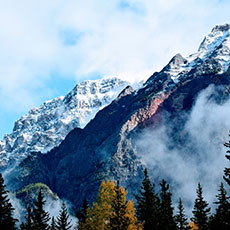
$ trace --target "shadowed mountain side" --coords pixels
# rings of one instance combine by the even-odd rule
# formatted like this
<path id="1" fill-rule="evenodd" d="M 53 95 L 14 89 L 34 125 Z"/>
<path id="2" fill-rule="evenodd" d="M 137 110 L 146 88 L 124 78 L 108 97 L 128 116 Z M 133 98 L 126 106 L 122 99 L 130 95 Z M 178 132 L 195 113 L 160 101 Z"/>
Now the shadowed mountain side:
<path id="1" fill-rule="evenodd" d="M 12 175 L 18 175 L 17 178 L 10 178 L 9 188 L 13 189 L 20 189 L 29 184 L 39 182 L 45 183 L 60 196 L 70 200 L 78 207 L 82 202 L 85 195 L 91 200 L 95 199 L 100 184 L 103 179 L 118 180 L 129 190 L 129 195 L 134 194 L 142 179 L 143 169 L 144 165 L 140 160 L 139 153 L 135 145 L 135 138 L 138 133 L 145 128 L 154 128 L 166 121 L 168 122 L 169 132 L 173 133 L 172 137 L 175 141 L 174 145 L 182 144 L 186 142 L 186 135 L 181 135 L 182 130 L 187 118 L 184 114 L 189 114 L 198 94 L 211 84 L 218 85 L 223 85 L 218 95 L 218 104 L 229 98 L 229 92 L 227 88 L 230 84 L 230 76 L 226 74 L 207 74 L 197 75 L 193 78 L 188 75 L 188 78 L 184 78 L 181 82 L 172 87 L 172 82 L 167 78 L 167 74 L 161 73 L 156 73 L 150 79 L 143 88 L 135 93 L 131 87 L 127 87 L 110 105 L 101 110 L 91 122 L 83 129 L 73 129 L 60 146 L 55 148 L 46 155 L 36 153 L 26 159 L 17 167 Z M 159 177 L 159 175 L 153 175 L 153 177 Z"/>

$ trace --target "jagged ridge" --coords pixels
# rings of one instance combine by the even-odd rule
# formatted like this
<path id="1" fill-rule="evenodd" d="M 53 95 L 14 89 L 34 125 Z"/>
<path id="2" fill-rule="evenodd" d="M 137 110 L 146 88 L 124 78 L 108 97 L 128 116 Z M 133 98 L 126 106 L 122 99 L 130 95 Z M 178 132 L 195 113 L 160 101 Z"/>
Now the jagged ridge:
<path id="1" fill-rule="evenodd" d="M 224 86 L 219 96 L 220 101 L 229 99 L 229 93 L 225 93 L 229 87 L 230 83 L 230 76 L 227 70 L 229 66 L 229 26 L 215 27 L 202 43 L 197 53 L 192 55 L 186 59 L 180 55 L 176 55 L 162 71 L 154 73 L 144 85 L 142 88 L 136 91 L 129 87 L 124 90 L 110 105 L 98 112 L 93 120 L 83 129 L 73 129 L 59 147 L 55 148 L 45 155 L 38 153 L 31 156 L 26 159 L 12 172 L 9 185 L 14 189 L 19 189 L 31 183 L 42 182 L 46 184 L 60 196 L 68 198 L 77 206 L 81 205 L 84 195 L 87 194 L 92 200 L 102 179 L 120 179 L 121 183 L 131 192 L 135 193 L 136 189 L 140 183 L 144 164 L 141 160 L 138 153 L 142 150 L 136 148 L 135 143 L 135 137 L 140 131 L 146 127 L 153 129 L 165 119 L 166 115 L 176 122 L 170 124 L 172 137 L 176 144 L 180 144 L 186 142 L 186 135 L 180 135 L 186 120 L 186 116 L 181 116 L 185 111 L 189 113 L 197 96 L 200 92 L 211 84 L 220 85 Z M 13 175 L 19 175 L 17 179 Z"/>
<path id="2" fill-rule="evenodd" d="M 40 107 L 31 109 L 28 114 L 22 116 L 19 120 L 15 122 L 14 128 L 12 133 L 4 137 L 3 141 L 0 142 L 0 169 L 6 167 L 14 167 L 16 163 L 24 159 L 32 152 L 40 152 L 45 153 L 49 151 L 60 144 L 61 142 L 71 130 L 77 127 L 83 128 L 94 117 L 96 113 L 114 100 L 116 97 L 129 83 L 117 78 L 106 78 L 108 79 L 84 81 L 76 85 L 76 87 L 68 94 L 64 97 L 62 96 L 46 102 L 42 105 Z"/>

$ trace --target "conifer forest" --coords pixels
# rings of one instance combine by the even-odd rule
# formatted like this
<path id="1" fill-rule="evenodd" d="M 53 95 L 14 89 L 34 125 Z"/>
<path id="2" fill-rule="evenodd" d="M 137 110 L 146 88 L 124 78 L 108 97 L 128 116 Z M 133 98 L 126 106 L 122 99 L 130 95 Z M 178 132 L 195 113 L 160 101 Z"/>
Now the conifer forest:
<path id="1" fill-rule="evenodd" d="M 147 169 L 144 170 L 144 178 L 138 194 L 135 195 L 135 200 L 126 200 L 127 192 L 124 187 L 120 186 L 119 181 L 103 181 L 100 186 L 96 200 L 92 203 L 88 203 L 86 194 L 81 208 L 75 211 L 75 215 L 78 219 L 77 223 L 72 221 L 68 212 L 65 202 L 63 202 L 58 216 L 51 216 L 48 212 L 44 210 L 45 200 L 42 189 L 40 189 L 33 205 L 28 205 L 23 220 L 14 219 L 14 208 L 10 201 L 4 180 L 0 173 L 0 230 L 66 230 L 70 229 L 87 230 L 173 230 L 186 230 L 190 229 L 209 230 L 230 230 L 230 199 L 229 195 L 230 187 L 230 167 L 226 167 L 223 171 L 223 182 L 219 185 L 219 189 L 216 196 L 216 210 L 211 210 L 210 206 L 203 195 L 202 185 L 198 182 L 196 193 L 197 195 L 194 204 L 191 217 L 186 216 L 182 199 L 179 199 L 177 207 L 174 207 L 172 201 L 172 192 L 168 183 L 163 178 L 160 184 L 160 190 L 156 193 L 155 185 L 149 178 Z M 230 164 L 230 141 L 224 144 L 227 148 L 226 161 Z"/>

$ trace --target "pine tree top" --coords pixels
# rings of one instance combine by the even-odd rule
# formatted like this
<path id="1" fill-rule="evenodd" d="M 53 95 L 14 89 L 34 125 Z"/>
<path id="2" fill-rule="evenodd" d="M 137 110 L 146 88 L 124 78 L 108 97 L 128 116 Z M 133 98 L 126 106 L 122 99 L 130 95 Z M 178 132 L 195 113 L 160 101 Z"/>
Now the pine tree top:
<path id="1" fill-rule="evenodd" d="M 193 212 L 192 210 L 193 216 L 192 221 L 198 226 L 200 230 L 206 230 L 208 226 L 208 216 L 210 213 L 210 208 L 208 207 L 208 203 L 204 200 L 203 195 L 203 191 L 200 183 L 198 183 L 197 194 L 197 198 L 196 198 L 194 203 L 194 207 Z"/>
<path id="2" fill-rule="evenodd" d="M 48 230 L 49 228 L 49 222 L 50 220 L 49 213 L 44 210 L 44 206 L 46 201 L 45 200 L 42 191 L 42 189 L 40 189 L 37 197 L 37 201 L 35 202 L 35 206 L 33 210 L 33 217 L 32 215 L 33 225 L 36 227 L 34 228 L 39 227 L 39 230 Z"/>
<path id="3" fill-rule="evenodd" d="M 6 187 L 4 183 L 4 180 L 1 173 L 0 174 L 0 229 L 3 230 L 15 230 L 16 228 L 15 224 L 17 220 L 13 218 L 13 213 L 14 209 L 12 206 L 8 197 L 8 191 L 5 189 Z"/>
<path id="4" fill-rule="evenodd" d="M 52 217 L 51 222 L 50 230 L 57 230 L 56 222 L 54 217 Z"/>
<path id="5" fill-rule="evenodd" d="M 66 203 L 62 202 L 61 210 L 60 210 L 58 218 L 57 216 L 57 221 L 56 225 L 58 230 L 67 230 L 71 228 L 72 227 L 71 222 L 69 219 L 69 215 L 65 204 Z"/>
<path id="6" fill-rule="evenodd" d="M 188 224 L 187 217 L 186 217 L 183 205 L 181 198 L 179 198 L 178 207 L 178 211 L 176 217 L 175 215 L 175 220 L 177 224 L 178 230 L 188 230 Z"/>

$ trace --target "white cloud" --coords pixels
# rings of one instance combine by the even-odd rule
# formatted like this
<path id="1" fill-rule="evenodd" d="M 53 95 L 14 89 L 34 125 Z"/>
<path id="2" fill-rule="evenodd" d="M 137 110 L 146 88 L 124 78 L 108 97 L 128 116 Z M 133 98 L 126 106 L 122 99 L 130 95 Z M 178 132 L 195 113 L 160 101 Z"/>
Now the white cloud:
<path id="1" fill-rule="evenodd" d="M 25 111 L 35 105 L 39 105 L 46 98 L 52 97 L 54 93 L 47 82 L 55 81 L 54 71 L 64 78 L 73 78 L 77 81 L 97 75 L 98 76 L 118 75 L 130 80 L 139 80 L 147 77 L 155 71 L 161 69 L 173 55 L 179 52 L 186 56 L 196 51 L 204 35 L 210 31 L 214 24 L 229 22 L 229 1 L 205 0 L 198 3 L 194 0 L 177 0 L 173 1 L 169 0 L 89 0 L 81 1 L 72 0 L 66 1 L 62 0 L 36 1 L 23 0 L 19 1 L 13 0 L 6 1 L 0 0 L 0 77 L 0 100 L 6 102 L 1 105 L 0 110 L 5 109 L 13 111 Z"/>

